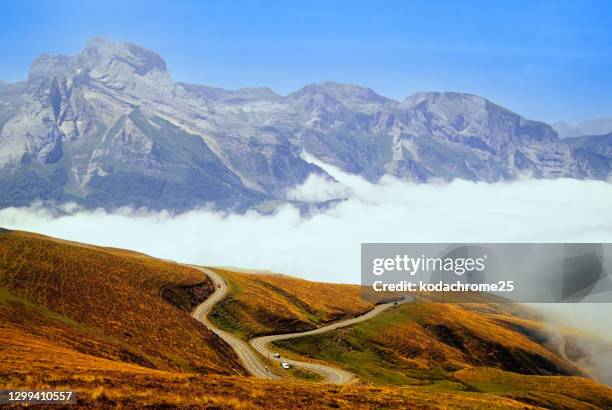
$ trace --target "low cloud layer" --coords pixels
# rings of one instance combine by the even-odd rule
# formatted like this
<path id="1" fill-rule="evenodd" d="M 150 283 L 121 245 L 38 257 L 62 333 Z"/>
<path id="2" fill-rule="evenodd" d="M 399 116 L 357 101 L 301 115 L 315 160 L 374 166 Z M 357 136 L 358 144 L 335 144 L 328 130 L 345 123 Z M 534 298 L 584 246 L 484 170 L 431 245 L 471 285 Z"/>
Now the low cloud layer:
<path id="1" fill-rule="evenodd" d="M 80 210 L 69 206 L 64 209 L 69 214 L 59 216 L 43 206 L 0 209 L 0 227 L 26 230 L 77 241 L 136 250 L 158 257 L 196 264 L 233 266 L 262 269 L 291 274 L 314 280 L 333 282 L 358 283 L 360 279 L 360 242 L 612 242 L 612 183 L 563 179 L 553 181 L 535 180 L 490 184 L 461 181 L 437 185 L 416 185 L 385 177 L 377 184 L 372 184 L 357 176 L 346 174 L 333 167 L 319 163 L 337 182 L 315 176 L 289 194 L 294 199 L 317 201 L 341 197 L 348 198 L 334 207 L 305 218 L 295 209 L 289 206 L 282 207 L 273 215 L 263 215 L 253 212 L 242 215 L 225 215 L 208 210 L 197 210 L 178 215 L 161 212 L 123 209 L 112 213 Z M 582 314 L 572 324 L 601 335 L 604 331 L 600 321 L 586 319 Z"/>
<path id="2" fill-rule="evenodd" d="M 327 165 L 322 165 L 338 182 L 317 178 L 308 180 L 305 185 L 293 191 L 293 197 L 303 200 L 318 200 L 341 197 L 349 197 L 334 207 L 305 218 L 294 208 L 285 205 L 273 215 L 262 215 L 253 211 L 242 215 L 226 215 L 208 210 L 197 210 L 178 215 L 162 212 L 122 209 L 112 213 L 82 210 L 67 206 L 68 215 L 58 216 L 47 207 L 7 208 L 0 211 L 0 227 L 26 230 L 78 241 L 137 250 L 159 257 L 192 263 L 235 266 L 272 270 L 323 281 L 357 283 L 359 279 L 360 242 L 610 242 L 612 238 L 612 184 L 600 181 L 556 180 L 552 181 L 534 180 L 491 184 L 457 181 L 442 185 L 414 185 L 385 176 L 379 184 L 372 184 L 359 177 L 347 174 Z"/>

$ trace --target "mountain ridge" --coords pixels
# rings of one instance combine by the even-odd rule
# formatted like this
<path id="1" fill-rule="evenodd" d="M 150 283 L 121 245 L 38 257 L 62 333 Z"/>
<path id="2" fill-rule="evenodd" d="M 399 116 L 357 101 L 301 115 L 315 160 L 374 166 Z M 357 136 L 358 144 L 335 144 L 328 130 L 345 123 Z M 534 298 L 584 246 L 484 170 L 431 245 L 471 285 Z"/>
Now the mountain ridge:
<path id="1" fill-rule="evenodd" d="M 590 153 L 592 144 L 583 144 L 580 152 L 560 138 L 555 130 L 545 123 L 529 120 L 480 96 L 453 92 L 419 92 L 400 102 L 383 96 L 366 87 L 329 81 L 305 86 L 283 97 L 265 86 L 231 90 L 173 81 L 162 56 L 132 43 L 119 43 L 97 38 L 90 41 L 77 56 L 41 56 L 32 63 L 27 82 L 0 85 L 0 189 L 7 194 L 0 198 L 0 206 L 25 206 L 35 200 L 64 202 L 73 201 L 87 207 L 113 208 L 127 206 L 182 211 L 204 206 L 233 212 L 289 201 L 286 193 L 314 173 L 326 176 L 325 171 L 300 157 L 304 150 L 321 160 L 375 182 L 386 174 L 417 183 L 463 179 L 488 182 L 518 179 L 528 175 L 537 178 L 609 179 L 612 157 L 606 152 Z"/>
<path id="2" fill-rule="evenodd" d="M 571 125 L 565 122 L 561 121 L 556 122 L 551 125 L 557 132 L 561 138 L 567 138 L 584 136 L 589 135 L 605 135 L 612 132 L 612 118 L 608 117 L 599 117 L 577 123 L 578 124 Z"/>

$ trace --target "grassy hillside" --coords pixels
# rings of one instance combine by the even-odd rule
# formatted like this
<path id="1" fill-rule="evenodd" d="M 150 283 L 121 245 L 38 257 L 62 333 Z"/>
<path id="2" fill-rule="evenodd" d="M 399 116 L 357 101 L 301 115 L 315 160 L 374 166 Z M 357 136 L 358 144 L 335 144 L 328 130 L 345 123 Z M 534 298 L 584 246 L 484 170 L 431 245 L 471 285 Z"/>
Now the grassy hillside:
<path id="1" fill-rule="evenodd" d="M 488 368 L 468 368 L 455 372 L 454 377 L 474 391 L 494 394 L 547 408 L 586 409 L 591 408 L 612 409 L 612 389 L 583 377 L 551 376 L 529 376 Z"/>
<path id="2" fill-rule="evenodd" d="M 416 389 L 393 389 L 358 386 L 337 387 L 292 381 L 271 382 L 245 377 L 231 350 L 185 312 L 212 292 L 211 284 L 204 280 L 200 272 L 133 252 L 79 244 L 22 232 L 1 231 L 0 236 L 0 386 L 5 389 L 76 390 L 79 406 L 87 407 L 195 406 L 217 408 L 321 408 L 325 407 L 398 408 L 409 402 L 416 408 L 446 407 L 459 402 L 466 408 L 499 406 L 521 408 L 520 402 L 487 394 L 455 393 L 436 395 Z M 346 302 L 326 304 L 317 300 L 317 309 L 308 308 L 312 317 L 328 319 L 346 314 L 341 308 Z"/>
<path id="3" fill-rule="evenodd" d="M 127 251 L 82 245 L 27 233 L 6 231 L 0 234 L 0 332 L 4 349 L 0 349 L 0 362 L 4 372 L 21 371 L 25 366 L 15 366 L 19 361 L 44 366 L 46 361 L 57 362 L 54 351 L 61 351 L 66 358 L 74 357 L 76 363 L 98 363 L 97 358 L 156 369 L 225 374 L 244 374 L 231 349 L 215 335 L 184 312 L 212 291 L 212 286 L 199 271 Z M 14 351 L 21 351 L 24 356 L 14 356 Z"/>
<path id="4" fill-rule="evenodd" d="M 267 381 L 245 377 L 191 374 L 159 371 L 135 367 L 118 369 L 111 369 L 102 364 L 102 370 L 82 370 L 74 373 L 56 372 L 51 369 L 45 373 L 38 372 L 2 383 L 4 389 L 71 390 L 76 392 L 79 406 L 83 408 L 141 408 L 148 406 L 155 408 L 188 407 L 218 409 L 312 409 L 335 408 L 382 409 L 533 409 L 538 408 L 510 398 L 487 393 L 469 392 L 433 392 L 417 387 L 395 387 L 358 385 L 336 386 L 288 381 Z"/>
<path id="5" fill-rule="evenodd" d="M 248 339 L 257 336 L 310 330 L 329 322 L 360 315 L 373 308 L 372 304 L 363 300 L 360 296 L 360 287 L 355 285 L 344 285 L 313 282 L 282 275 L 269 275 L 229 271 L 225 269 L 213 269 L 226 279 L 229 289 L 229 296 L 215 306 L 210 318 L 221 327 L 232 331 Z"/>
<path id="6" fill-rule="evenodd" d="M 320 335 L 309 336 L 277 342 L 280 348 L 318 359 L 337 363 L 352 370 L 367 381 L 379 383 L 425 385 L 453 381 L 452 373 L 457 370 L 473 366 L 486 366 L 526 374 L 577 374 L 579 370 L 542 345 L 485 313 L 471 311 L 459 305 L 416 303 L 395 307 L 368 321 Z"/>
<path id="7" fill-rule="evenodd" d="M 229 347 L 187 313 L 213 291 L 212 285 L 199 271 L 129 251 L 85 245 L 22 232 L 0 231 L 0 386 L 4 389 L 75 390 L 79 406 L 92 408 L 189 407 L 224 409 L 297 408 L 429 409 L 434 408 L 539 408 L 534 406 L 566 408 L 610 408 L 610 390 L 584 378 L 524 376 L 493 369 L 504 355 L 487 359 L 486 352 L 498 341 L 513 354 L 525 349 L 545 359 L 520 362 L 547 370 L 551 364 L 569 373 L 574 370 L 535 341 L 521 335 L 513 328 L 530 328 L 530 322 L 491 307 L 479 307 L 480 311 L 465 311 L 445 305 L 430 307 L 404 306 L 359 326 L 367 326 L 358 331 L 348 329 L 349 336 L 330 334 L 331 342 L 323 341 L 312 352 L 348 367 L 354 366 L 362 381 L 339 387 L 294 380 L 268 381 L 246 377 Z M 360 301 L 357 287 L 316 283 L 280 276 L 268 276 L 221 272 L 231 284 L 231 297 L 223 303 L 222 318 L 240 330 L 244 335 L 307 328 L 369 310 L 372 306 Z M 457 334 L 464 336 L 475 354 L 469 355 L 456 345 Z M 348 341 L 354 354 L 346 356 L 345 348 L 330 350 L 331 344 L 342 346 Z M 441 326 L 452 328 L 451 338 Z M 511 333 L 488 334 L 501 329 Z"/>
<path id="8" fill-rule="evenodd" d="M 371 320 L 323 334 L 276 342 L 276 347 L 288 356 L 308 358 L 338 365 L 356 373 L 362 380 L 379 385 L 406 385 L 419 386 L 432 391 L 476 391 L 504 395 L 527 403 L 556 408 L 588 408 L 589 403 L 607 409 L 612 403 L 612 390 L 598 383 L 583 377 L 567 377 L 581 374 L 580 370 L 544 345 L 545 338 L 539 322 L 517 317 L 500 307 L 492 305 L 470 306 L 419 303 L 401 305 L 385 312 Z M 538 375 L 564 375 L 555 377 Z"/>

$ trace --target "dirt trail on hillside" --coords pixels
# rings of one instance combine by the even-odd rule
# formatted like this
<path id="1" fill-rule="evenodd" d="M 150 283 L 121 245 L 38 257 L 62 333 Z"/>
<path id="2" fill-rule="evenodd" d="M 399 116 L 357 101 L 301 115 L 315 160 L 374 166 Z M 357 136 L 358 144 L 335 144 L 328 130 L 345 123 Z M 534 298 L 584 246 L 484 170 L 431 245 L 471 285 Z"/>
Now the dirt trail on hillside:
<path id="1" fill-rule="evenodd" d="M 189 265 L 201 271 L 212 280 L 216 291 L 211 295 L 202 303 L 195 308 L 192 314 L 194 318 L 201 322 L 231 346 L 239 358 L 244 368 L 252 375 L 259 378 L 274 379 L 279 379 L 280 376 L 270 371 L 261 361 L 257 355 L 246 342 L 230 333 L 219 328 L 208 320 L 208 315 L 211 311 L 214 305 L 224 298 L 228 292 L 227 284 L 216 272 L 202 267 Z"/>
<path id="2" fill-rule="evenodd" d="M 365 321 L 374 317 L 396 304 L 395 302 L 378 305 L 373 309 L 363 315 L 354 318 L 341 321 L 309 331 L 285 334 L 263 336 L 252 339 L 248 343 L 228 332 L 221 330 L 209 321 L 207 317 L 214 305 L 225 297 L 228 292 L 227 285 L 221 276 L 212 270 L 197 266 L 192 266 L 210 277 L 215 286 L 215 292 L 204 302 L 196 307 L 192 316 L 201 322 L 218 335 L 233 348 L 247 371 L 252 375 L 259 378 L 278 379 L 282 377 L 267 368 L 256 352 L 265 357 L 272 358 L 274 353 L 267 348 L 268 344 L 278 340 L 282 340 L 311 335 L 319 334 Z M 319 374 L 323 377 L 322 383 L 339 384 L 345 384 L 357 377 L 352 372 L 332 366 L 283 358 L 282 360 L 295 367 Z M 405 303 L 409 299 L 405 299 L 397 303 Z"/>

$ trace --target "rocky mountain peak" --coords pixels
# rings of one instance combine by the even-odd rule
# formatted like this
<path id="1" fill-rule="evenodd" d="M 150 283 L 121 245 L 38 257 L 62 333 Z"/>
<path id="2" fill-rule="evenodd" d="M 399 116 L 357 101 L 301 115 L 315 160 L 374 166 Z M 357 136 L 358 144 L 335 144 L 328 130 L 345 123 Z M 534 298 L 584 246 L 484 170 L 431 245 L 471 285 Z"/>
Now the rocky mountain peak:
<path id="1" fill-rule="evenodd" d="M 102 70 L 109 69 L 118 66 L 126 66 L 130 68 L 137 74 L 141 76 L 155 70 L 166 72 L 167 68 L 165 60 L 157 54 L 151 51 L 136 45 L 129 43 L 112 42 L 102 38 L 94 38 L 87 43 L 85 49 L 77 57 L 78 64 L 80 68 L 86 68 Z"/>
<path id="2" fill-rule="evenodd" d="M 287 97 L 290 101 L 294 101 L 297 105 L 302 107 L 309 112 L 321 110 L 341 110 L 343 106 L 342 102 L 338 99 L 327 89 L 320 84 L 308 84 L 296 92 L 290 93 Z"/>
<path id="3" fill-rule="evenodd" d="M 430 127 L 442 126 L 448 129 L 452 138 L 462 136 L 474 137 L 486 134 L 491 136 L 500 143 L 506 143 L 513 137 L 525 138 L 543 141 L 555 142 L 558 138 L 557 133 L 548 125 L 541 122 L 529 120 L 480 96 L 470 94 L 454 92 L 419 92 L 409 97 L 401 104 L 408 110 L 428 123 Z"/>
<path id="4" fill-rule="evenodd" d="M 459 109 L 472 111 L 475 109 L 485 109 L 488 102 L 485 98 L 471 94 L 455 92 L 418 92 L 406 98 L 403 104 L 404 107 L 410 109 L 420 106 L 426 106 L 432 108 L 444 109 L 444 107 L 451 108 L 455 110 Z"/>
<path id="5" fill-rule="evenodd" d="M 29 82 L 66 75 L 70 72 L 73 64 L 73 57 L 62 55 L 55 55 L 43 54 L 33 61 L 30 67 L 28 79 Z"/>
<path id="6" fill-rule="evenodd" d="M 51 81 L 55 78 L 66 78 L 85 75 L 97 80 L 102 79 L 116 82 L 131 82 L 131 78 L 135 75 L 142 76 L 152 73 L 157 73 L 168 77 L 166 62 L 162 57 L 155 53 L 139 46 L 128 43 L 113 42 L 102 38 L 94 38 L 88 42 L 82 52 L 76 56 L 56 55 L 43 54 L 31 64 L 28 80 L 32 86 Z"/>
<path id="7" fill-rule="evenodd" d="M 96 208 L 128 205 L 185 210 L 210 202 L 223 209 L 237 209 L 286 199 L 286 190 L 305 180 L 311 172 L 324 172 L 298 156 L 303 150 L 323 161 L 374 181 L 386 174 L 415 182 L 461 179 L 492 182 L 531 175 L 536 178 L 566 177 L 607 179 L 612 175 L 611 136 L 560 141 L 554 129 L 543 123 L 529 120 L 480 96 L 454 92 L 419 92 L 400 102 L 383 97 L 367 87 L 332 82 L 314 83 L 284 97 L 267 88 L 247 88 L 235 90 L 173 82 L 160 55 L 135 45 L 96 38 L 77 56 L 43 55 L 32 64 L 28 84 L 0 85 L 0 191 L 8 193 L 0 199 L 0 206 L 26 205 L 34 199 L 75 201 Z M 17 183 L 26 175 L 33 183 L 27 192 Z"/>
<path id="8" fill-rule="evenodd" d="M 321 109 L 328 111 L 348 109 L 366 112 L 374 112 L 379 110 L 387 104 L 397 104 L 396 101 L 381 96 L 369 88 L 348 84 L 326 81 L 327 82 L 309 84 L 297 91 L 288 95 L 288 99 L 296 102 L 298 106 L 304 106 L 307 111 L 317 111 Z"/>
<path id="9" fill-rule="evenodd" d="M 376 92 L 369 88 L 351 84 L 339 83 L 337 82 L 327 81 L 319 84 L 320 87 L 341 100 L 358 100 L 364 102 L 369 102 L 384 103 L 390 101 L 390 100 L 376 93 Z"/>
<path id="10" fill-rule="evenodd" d="M 293 93 L 289 94 L 289 97 L 300 98 L 305 97 L 326 96 L 344 102 L 355 102 L 384 103 L 393 101 L 378 94 L 369 88 L 356 85 L 327 81 L 326 82 L 310 84 Z"/>

